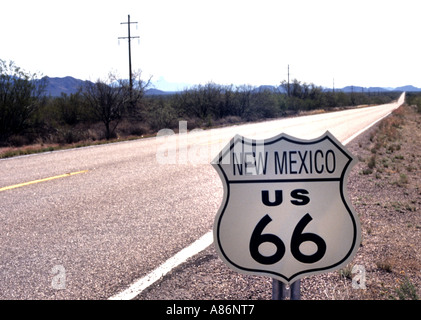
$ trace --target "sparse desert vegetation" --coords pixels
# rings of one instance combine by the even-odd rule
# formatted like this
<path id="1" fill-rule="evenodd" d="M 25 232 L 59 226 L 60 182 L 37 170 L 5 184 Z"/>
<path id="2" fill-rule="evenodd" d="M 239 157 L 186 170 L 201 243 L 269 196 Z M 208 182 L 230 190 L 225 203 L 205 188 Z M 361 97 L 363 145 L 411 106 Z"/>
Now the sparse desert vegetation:
<path id="1" fill-rule="evenodd" d="M 13 63 L 0 60 L 0 144 L 2 157 L 56 150 L 65 147 L 76 147 L 108 141 L 137 138 L 154 134 L 161 129 L 166 128 L 177 130 L 179 120 L 188 121 L 188 129 L 203 128 L 296 115 L 303 112 L 314 113 L 337 110 L 363 105 L 369 105 L 387 103 L 399 97 L 400 92 L 348 92 L 326 90 L 319 86 L 294 80 L 289 83 L 283 80 L 278 88 L 255 87 L 247 85 L 220 85 L 211 82 L 204 85 L 198 85 L 182 91 L 165 95 L 145 95 L 151 81 L 142 81 L 140 72 L 133 75 L 133 86 L 129 87 L 129 81 L 118 80 L 112 73 L 108 78 L 85 83 L 77 93 L 55 97 L 45 96 L 44 91 L 46 85 L 45 78 L 26 72 Z"/>

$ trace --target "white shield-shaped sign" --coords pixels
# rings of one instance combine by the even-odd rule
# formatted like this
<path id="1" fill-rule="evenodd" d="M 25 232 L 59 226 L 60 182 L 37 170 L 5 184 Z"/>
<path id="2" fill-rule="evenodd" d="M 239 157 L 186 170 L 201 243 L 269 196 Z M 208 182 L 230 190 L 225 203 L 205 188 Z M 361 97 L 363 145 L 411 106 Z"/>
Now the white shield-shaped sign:
<path id="1" fill-rule="evenodd" d="M 212 164 L 219 174 L 224 186 L 224 197 L 214 223 L 214 242 L 219 255 L 228 265 L 237 271 L 259 275 L 266 275 L 289 284 L 304 276 L 338 269 L 348 264 L 355 254 L 360 244 L 360 223 L 347 196 L 346 187 L 347 177 L 356 160 L 334 136 L 327 132 L 322 136 L 313 140 L 302 140 L 283 134 L 266 140 L 252 140 L 236 135 L 213 161 Z"/>

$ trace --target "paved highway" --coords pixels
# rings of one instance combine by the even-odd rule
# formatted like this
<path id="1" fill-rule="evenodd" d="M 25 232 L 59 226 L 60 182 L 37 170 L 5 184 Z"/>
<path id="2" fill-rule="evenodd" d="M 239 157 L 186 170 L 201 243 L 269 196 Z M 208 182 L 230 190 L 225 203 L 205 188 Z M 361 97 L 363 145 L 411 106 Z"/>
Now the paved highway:
<path id="1" fill-rule="evenodd" d="M 345 143 L 360 131 L 397 108 L 404 100 L 404 93 L 398 102 L 386 105 L 308 116 L 276 120 L 197 132 L 184 133 L 183 122 L 181 126 L 181 133 L 160 137 L 0 160 L 0 299 L 107 299 L 119 293 L 210 231 L 223 194 L 222 184 L 216 172 L 209 163 L 221 148 L 236 134 L 258 139 L 271 137 L 282 132 L 301 138 L 316 138 L 328 130 Z"/>

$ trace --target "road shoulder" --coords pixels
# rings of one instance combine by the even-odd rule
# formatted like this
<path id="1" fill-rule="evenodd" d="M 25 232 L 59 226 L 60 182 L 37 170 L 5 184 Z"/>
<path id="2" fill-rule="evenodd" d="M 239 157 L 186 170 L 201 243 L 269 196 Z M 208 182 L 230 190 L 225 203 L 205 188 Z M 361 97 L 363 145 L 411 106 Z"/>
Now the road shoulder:
<path id="1" fill-rule="evenodd" d="M 421 137 L 421 115 L 412 107 L 404 106 L 350 142 L 346 147 L 361 160 L 353 169 L 349 177 L 348 190 L 351 201 L 360 217 L 362 229 L 362 243 L 354 260 L 345 269 L 302 279 L 301 288 L 302 300 L 366 300 L 411 299 L 420 296 L 421 280 L 421 265 L 419 241 L 421 234 L 421 219 L 419 213 L 421 209 L 421 179 L 419 173 L 421 169 L 421 147 L 418 143 Z M 270 278 L 239 274 L 229 269 L 218 257 L 213 245 L 177 268 L 140 294 L 136 299 L 145 300 L 153 299 L 160 300 L 250 300 L 270 300 L 272 286 Z"/>

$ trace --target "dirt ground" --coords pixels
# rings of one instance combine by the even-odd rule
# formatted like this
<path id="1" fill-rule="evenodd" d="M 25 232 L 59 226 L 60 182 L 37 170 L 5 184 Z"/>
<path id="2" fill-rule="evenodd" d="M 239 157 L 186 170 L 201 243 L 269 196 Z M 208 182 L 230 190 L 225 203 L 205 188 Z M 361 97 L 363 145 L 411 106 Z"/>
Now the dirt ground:
<path id="1" fill-rule="evenodd" d="M 416 107 L 402 106 L 387 118 L 350 143 L 347 147 L 360 161 L 349 176 L 348 188 L 350 199 L 360 218 L 362 233 L 362 243 L 356 256 L 349 267 L 334 273 L 311 277 L 302 281 L 303 299 L 420 299 L 421 295 L 421 146 L 421 114 L 416 112 Z M 365 276 L 365 280 L 356 282 L 360 276 Z"/>
<path id="2" fill-rule="evenodd" d="M 350 199 L 360 218 L 362 233 L 362 242 L 355 258 L 346 268 L 332 272 L 308 277 L 301 280 L 301 300 L 405 300 L 420 299 L 421 295 L 421 149 L 421 114 L 416 112 L 415 107 L 403 106 L 391 115 L 356 138 L 347 145 L 348 150 L 359 158 L 359 162 L 352 170 L 349 176 L 348 189 Z M 239 274 L 229 269 L 218 257 L 212 245 L 203 252 L 189 260 L 142 293 L 137 299 L 204 300 L 271 300 L 272 281 L 270 278 Z"/>

